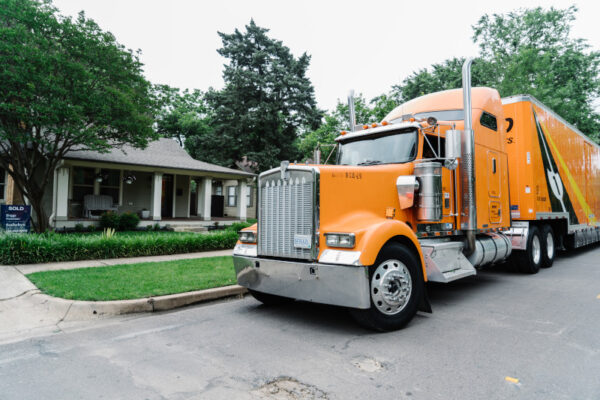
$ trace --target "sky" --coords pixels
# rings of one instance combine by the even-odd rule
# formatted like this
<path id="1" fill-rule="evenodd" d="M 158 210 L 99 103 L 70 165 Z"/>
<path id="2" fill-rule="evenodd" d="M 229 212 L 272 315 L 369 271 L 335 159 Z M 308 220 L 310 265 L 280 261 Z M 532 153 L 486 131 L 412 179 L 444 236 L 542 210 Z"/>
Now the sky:
<path id="1" fill-rule="evenodd" d="M 210 87 L 218 89 L 223 87 L 222 71 L 226 60 L 217 53 L 222 44 L 217 32 L 232 33 L 236 28 L 242 31 L 252 18 L 260 26 L 270 29 L 269 35 L 283 42 L 296 57 L 305 52 L 312 56 L 308 74 L 313 84 L 318 107 L 331 110 L 339 99 L 345 102 L 350 88 L 370 99 L 386 92 L 413 72 L 452 57 L 477 56 L 478 50 L 472 39 L 472 27 L 483 14 L 505 13 L 519 8 L 546 7 L 565 8 L 575 3 L 579 9 L 571 36 L 587 39 L 594 50 L 600 50 L 600 31 L 597 17 L 600 13 L 600 0 L 587 0 L 578 2 L 558 0 L 537 1 L 517 0 L 489 1 L 409 1 L 399 0 L 385 1 L 373 0 L 353 1 L 305 0 L 293 2 L 280 0 L 210 0 L 53 0 L 62 15 L 75 15 L 82 10 L 105 30 L 111 31 L 122 45 L 135 50 L 140 49 L 146 77 L 152 82 L 183 88 L 206 90 Z"/>

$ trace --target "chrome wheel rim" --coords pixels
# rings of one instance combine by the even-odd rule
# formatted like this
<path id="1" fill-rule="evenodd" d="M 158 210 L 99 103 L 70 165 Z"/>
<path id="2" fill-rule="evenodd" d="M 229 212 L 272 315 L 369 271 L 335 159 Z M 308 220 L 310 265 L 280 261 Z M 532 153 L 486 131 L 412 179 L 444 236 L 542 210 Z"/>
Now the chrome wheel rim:
<path id="1" fill-rule="evenodd" d="M 371 282 L 371 294 L 372 300 L 376 308 L 382 313 L 388 315 L 395 315 L 402 311 L 407 305 L 412 293 L 412 281 L 410 272 L 404 263 L 395 259 L 391 259 L 383 262 L 377 267 L 373 274 Z"/>
<path id="2" fill-rule="evenodd" d="M 532 240 L 532 249 L 533 263 L 537 265 L 540 261 L 541 257 L 541 246 L 539 236 L 535 235 Z"/>
<path id="3" fill-rule="evenodd" d="M 554 243 L 553 236 L 551 232 L 548 232 L 546 244 L 548 261 L 549 260 L 552 260 L 554 256 Z"/>

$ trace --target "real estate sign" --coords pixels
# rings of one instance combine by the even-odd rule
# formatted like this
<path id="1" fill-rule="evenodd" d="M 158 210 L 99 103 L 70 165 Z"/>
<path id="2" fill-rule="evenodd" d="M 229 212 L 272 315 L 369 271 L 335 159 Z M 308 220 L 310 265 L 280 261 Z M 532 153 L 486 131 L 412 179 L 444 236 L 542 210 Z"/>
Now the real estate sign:
<path id="1" fill-rule="evenodd" d="M 5 232 L 20 233 L 28 233 L 30 229 L 31 206 L 27 205 L 1 205 L 0 225 Z"/>

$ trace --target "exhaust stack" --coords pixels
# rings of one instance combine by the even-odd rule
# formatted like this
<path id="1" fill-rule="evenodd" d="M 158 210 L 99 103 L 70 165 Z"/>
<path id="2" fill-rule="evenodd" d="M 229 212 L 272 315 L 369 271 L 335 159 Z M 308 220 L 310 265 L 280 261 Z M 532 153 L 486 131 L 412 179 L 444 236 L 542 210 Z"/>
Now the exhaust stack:
<path id="1" fill-rule="evenodd" d="M 354 101 L 354 90 L 350 90 L 348 96 L 349 118 L 349 131 L 352 132 L 355 130 L 356 122 L 355 110 Z"/>
<path id="2" fill-rule="evenodd" d="M 477 228 L 476 202 L 475 191 L 475 155 L 474 132 L 472 126 L 471 78 L 471 66 L 474 58 L 467 58 L 463 65 L 462 72 L 463 98 L 464 116 L 464 125 L 462 141 L 462 156 L 460 160 L 462 184 L 462 198 L 461 229 L 466 232 L 467 240 L 465 251 L 466 256 L 471 255 L 475 250 L 475 236 Z"/>

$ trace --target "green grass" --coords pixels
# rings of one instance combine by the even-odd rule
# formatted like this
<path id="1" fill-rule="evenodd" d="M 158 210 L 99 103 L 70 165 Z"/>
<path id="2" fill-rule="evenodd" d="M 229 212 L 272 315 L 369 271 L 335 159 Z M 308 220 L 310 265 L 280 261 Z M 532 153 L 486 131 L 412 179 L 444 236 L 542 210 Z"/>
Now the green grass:
<path id="1" fill-rule="evenodd" d="M 95 301 L 121 300 L 132 299 L 171 294 L 231 285 L 236 283 L 233 261 L 231 256 L 206 258 L 122 265 L 65 270 L 36 272 L 26 276 L 41 290 L 48 295 L 67 299 Z"/>

